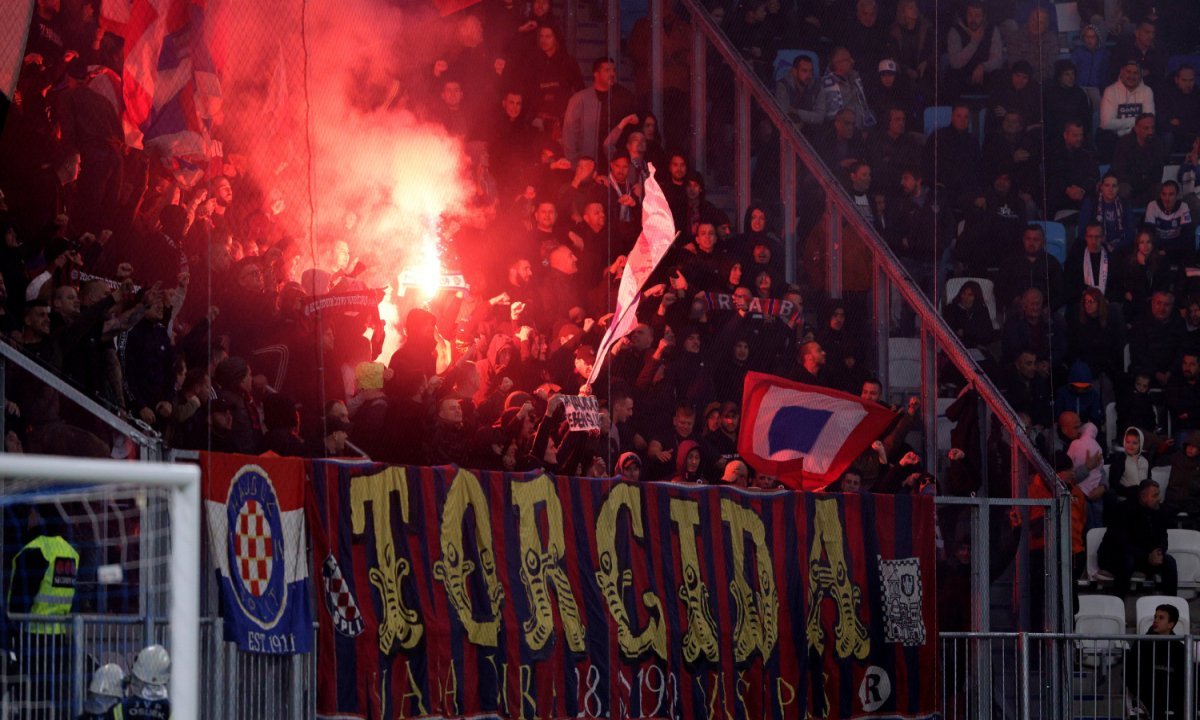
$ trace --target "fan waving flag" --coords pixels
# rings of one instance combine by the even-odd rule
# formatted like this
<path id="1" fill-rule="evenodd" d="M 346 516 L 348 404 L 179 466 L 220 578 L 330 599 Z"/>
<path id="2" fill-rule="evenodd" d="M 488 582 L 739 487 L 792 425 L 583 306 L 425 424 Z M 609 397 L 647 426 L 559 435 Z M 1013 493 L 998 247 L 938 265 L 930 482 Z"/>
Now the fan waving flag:
<path id="1" fill-rule="evenodd" d="M 213 124 L 220 114 L 222 97 L 219 74 L 206 40 L 207 0 L 104 0 L 101 7 L 101 27 L 124 38 L 123 89 L 124 111 L 123 120 L 127 144 L 131 147 L 156 150 L 181 186 L 191 187 L 198 183 L 222 151 L 219 143 L 210 138 Z"/>
<path id="2" fill-rule="evenodd" d="M 225 621 L 225 639 L 236 642 L 242 651 L 269 654 L 289 654 L 310 652 L 313 638 L 307 556 L 305 510 L 305 462 L 299 459 L 201 453 L 203 492 L 211 550 L 221 594 L 222 615 Z"/>
<path id="3" fill-rule="evenodd" d="M 641 289 L 671 246 L 676 236 L 673 217 L 665 197 L 655 178 L 655 169 L 652 163 L 648 165 L 649 173 L 644 185 L 645 193 L 643 204 L 642 231 L 628 256 L 618 291 L 613 319 L 599 346 L 588 384 L 594 383 L 612 346 L 636 327 L 636 314 L 639 303 Z"/>
<path id="4" fill-rule="evenodd" d="M 878 404 L 866 402 L 850 394 L 822 387 L 806 385 L 763 373 L 749 372 L 744 383 L 741 427 L 738 443 L 739 454 L 759 473 L 776 476 L 784 483 L 798 490 L 817 490 L 836 480 L 849 465 L 880 436 L 896 418 L 896 414 Z"/>

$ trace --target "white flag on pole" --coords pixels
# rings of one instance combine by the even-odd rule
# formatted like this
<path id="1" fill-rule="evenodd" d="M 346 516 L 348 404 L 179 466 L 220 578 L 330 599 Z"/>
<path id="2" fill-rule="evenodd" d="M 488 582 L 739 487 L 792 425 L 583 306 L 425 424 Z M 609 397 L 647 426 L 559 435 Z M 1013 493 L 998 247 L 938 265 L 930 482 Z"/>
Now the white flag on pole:
<path id="1" fill-rule="evenodd" d="M 664 194 L 655 179 L 654 165 L 649 164 L 649 174 L 644 185 L 645 191 L 642 212 L 642 231 L 628 256 L 618 291 L 613 319 L 599 346 L 588 384 L 594 383 L 613 345 L 636 327 L 636 314 L 643 286 L 668 251 L 676 235 L 673 217 Z"/>

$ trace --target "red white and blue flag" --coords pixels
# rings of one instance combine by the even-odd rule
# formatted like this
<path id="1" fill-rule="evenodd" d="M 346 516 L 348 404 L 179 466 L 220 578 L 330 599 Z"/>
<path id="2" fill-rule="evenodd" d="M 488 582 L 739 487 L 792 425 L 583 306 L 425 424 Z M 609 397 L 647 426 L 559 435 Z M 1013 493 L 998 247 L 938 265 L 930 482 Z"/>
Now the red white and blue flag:
<path id="1" fill-rule="evenodd" d="M 848 393 L 791 381 L 764 373 L 750 372 L 745 378 L 738 452 L 757 472 L 778 477 L 780 481 L 796 489 L 817 490 L 836 480 L 856 458 L 884 433 L 897 416 L 885 407 L 864 401 Z"/>
<path id="2" fill-rule="evenodd" d="M 211 139 L 212 122 L 220 113 L 221 89 L 218 73 L 205 41 L 206 0 L 105 0 L 101 9 L 102 26 L 125 38 L 123 74 L 124 124 L 127 144 L 133 148 L 156 148 L 169 163 L 176 178 L 187 187 L 202 180 L 212 158 L 220 156 L 220 146 Z"/>
<path id="3" fill-rule="evenodd" d="M 297 459 L 202 453 L 203 492 L 213 563 L 217 572 L 226 640 L 236 642 L 242 651 L 269 654 L 303 653 L 311 651 L 313 638 L 307 554 L 305 510 L 306 462 Z"/>

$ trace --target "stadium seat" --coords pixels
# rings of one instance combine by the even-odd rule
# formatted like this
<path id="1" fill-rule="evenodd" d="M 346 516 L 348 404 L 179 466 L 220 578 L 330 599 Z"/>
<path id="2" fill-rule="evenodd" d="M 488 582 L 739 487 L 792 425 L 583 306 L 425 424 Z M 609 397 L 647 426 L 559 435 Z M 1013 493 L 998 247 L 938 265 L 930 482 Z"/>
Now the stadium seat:
<path id="1" fill-rule="evenodd" d="M 1058 33 L 1076 33 L 1080 31 L 1082 27 L 1082 20 L 1078 9 L 1077 2 L 1061 2 L 1054 5 L 1056 15 L 1057 29 Z"/>
<path id="2" fill-rule="evenodd" d="M 1060 223 L 1051 221 L 1038 221 L 1030 224 L 1040 225 L 1043 229 L 1046 237 L 1046 249 L 1047 253 L 1054 257 L 1061 263 L 1065 263 L 1067 252 L 1067 246 L 1066 229 L 1064 225 Z"/>
<path id="3" fill-rule="evenodd" d="M 1086 535 L 1086 569 L 1087 579 L 1093 582 L 1111 582 L 1114 577 L 1105 570 L 1100 569 L 1098 562 L 1098 551 L 1106 530 L 1105 528 L 1091 528 Z"/>
<path id="4" fill-rule="evenodd" d="M 1180 166 L 1181 165 L 1176 164 L 1164 165 L 1163 172 L 1161 178 L 1161 182 L 1165 182 L 1169 180 L 1176 180 Z"/>
<path id="5" fill-rule="evenodd" d="M 952 106 L 930 106 L 925 109 L 924 114 L 924 135 L 929 136 L 936 130 L 949 125 L 951 120 L 952 110 Z"/>
<path id="6" fill-rule="evenodd" d="M 1200 587 L 1200 531 L 1184 529 L 1168 529 L 1168 554 L 1176 560 L 1178 575 L 1179 588 L 1194 591 Z"/>
<path id="7" fill-rule="evenodd" d="M 804 56 L 810 58 L 813 64 L 813 75 L 814 79 L 820 79 L 819 59 L 816 53 L 810 50 L 796 49 L 783 49 L 778 51 L 777 50 L 774 67 L 774 79 L 778 81 L 785 77 L 792 68 L 793 63 L 797 57 Z"/>
<path id="8" fill-rule="evenodd" d="M 994 328 L 999 330 L 1000 326 L 996 304 L 993 281 L 985 278 L 969 277 L 958 277 L 949 279 L 946 284 L 944 297 L 947 304 L 956 296 L 964 283 L 973 280 L 978 283 L 982 292 L 984 302 L 988 309 L 992 319 Z"/>
<path id="9" fill-rule="evenodd" d="M 1172 56 L 1168 59 L 1167 70 L 1168 75 L 1172 73 L 1181 66 L 1185 64 L 1189 64 L 1194 68 L 1200 68 L 1200 55 L 1195 55 L 1181 54 Z"/>
<path id="10" fill-rule="evenodd" d="M 1137 598 L 1135 607 L 1136 627 L 1136 632 L 1140 635 L 1144 634 L 1151 624 L 1156 606 L 1163 604 L 1172 604 L 1179 610 L 1179 619 L 1174 631 L 1176 635 L 1187 635 L 1190 627 L 1190 613 L 1187 601 L 1180 597 L 1161 595 L 1148 595 Z"/>
<path id="11" fill-rule="evenodd" d="M 899 338 L 894 337 L 888 339 L 888 393 L 895 395 L 919 392 L 921 385 L 921 373 L 920 342 L 919 338 Z"/>
<path id="12" fill-rule="evenodd" d="M 1125 635 L 1126 616 L 1124 601 L 1119 597 L 1108 595 L 1079 595 L 1078 600 L 1078 611 L 1075 616 L 1074 632 L 1083 635 Z M 1076 646 L 1084 663 L 1093 666 L 1104 665 L 1106 668 L 1112 664 L 1112 659 L 1121 655 L 1127 645 L 1124 641 L 1110 640 L 1077 640 Z"/>
<path id="13" fill-rule="evenodd" d="M 955 423 L 946 416 L 946 411 L 949 406 L 956 402 L 957 398 L 944 398 L 940 397 L 936 399 L 937 408 L 936 423 L 937 443 L 936 447 L 940 450 L 947 450 L 952 447 L 951 440 L 951 433 L 954 427 Z"/>

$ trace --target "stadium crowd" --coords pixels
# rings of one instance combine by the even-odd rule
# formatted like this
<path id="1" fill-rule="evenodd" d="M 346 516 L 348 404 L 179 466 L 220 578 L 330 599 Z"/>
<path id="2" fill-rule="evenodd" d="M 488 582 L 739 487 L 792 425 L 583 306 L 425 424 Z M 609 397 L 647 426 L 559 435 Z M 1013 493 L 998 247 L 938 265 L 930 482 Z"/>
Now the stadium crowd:
<path id="1" fill-rule="evenodd" d="M 612 60 L 596 57 L 586 78 L 548 1 L 490 0 L 444 20 L 454 39 L 422 78 L 402 78 L 409 110 L 462 140 L 471 164 L 473 203 L 488 219 L 447 232 L 445 262 L 467 278 L 470 292 L 443 291 L 427 308 L 403 304 L 403 328 L 387 327 L 368 301 L 313 313 L 314 297 L 361 295 L 393 282 L 357 251 L 354 234 L 329 239 L 314 259 L 290 210 L 230 160 L 190 187 L 155 155 L 127 148 L 120 116 L 94 84 L 100 66 L 118 67 L 120 52 L 95 22 L 96 4 L 38 0 L 23 71 L 2 132 L 0 322 L 6 340 L 117 411 L 160 432 L 176 448 L 318 456 L 362 453 L 384 461 L 661 480 L 777 486 L 738 458 L 742 380 L 753 370 L 885 401 L 866 338 L 873 327 L 860 293 L 829 300 L 819 270 L 821 190 L 802 180 L 798 262 L 788 274 L 775 204 L 754 202 L 738 227 L 705 193 L 731 181 L 733 107 L 729 73 L 710 58 L 709 174 L 695 173 L 687 155 L 691 30 L 684 14 L 667 2 L 663 21 L 665 117 L 649 114 L 649 20 L 639 20 L 627 41 L 635 87 L 621 86 Z M 1030 2 L 947 2 L 893 1 L 746 0 L 734 8 L 712 1 L 707 9 L 845 186 L 856 206 L 927 294 L 941 296 L 949 278 L 970 278 L 944 300 L 944 318 L 997 382 L 1078 497 L 1077 552 L 1086 526 L 1113 525 L 1101 556 L 1121 584 L 1136 570 L 1163 570 L 1167 508 L 1200 520 L 1200 281 L 1193 216 L 1200 208 L 1200 97 L 1190 53 L 1200 13 L 1190 0 L 1079 2 L 1083 31 L 1059 34 L 1052 6 Z M 981 441 L 974 393 L 948 364 L 940 377 L 955 426 L 949 459 L 922 458 L 920 402 L 898 398 L 897 422 L 831 489 L 969 494 L 990 476 L 993 495 L 1008 493 L 1004 434 Z M 46 386 L 11 368 L 6 378 L 6 450 L 120 457 L 125 449 Z M 637 239 L 651 164 L 673 215 L 679 237 L 643 293 L 638 326 L 603 359 L 596 356 L 629 250 Z M 755 189 L 777 198 L 778 140 L 769 123 L 754 122 Z M 600 398 L 599 431 L 566 432 L 562 394 Z M 894 335 L 915 334 L 914 317 L 897 309 L 889 320 Z M 1149 476 L 1159 466 L 1171 468 L 1165 499 Z M 1047 250 L 1046 227 L 1065 229 L 1068 241 Z M 404 336 L 391 357 L 379 355 L 388 333 Z M 871 261 L 846 256 L 848 277 Z M 600 382 L 584 387 L 594 364 L 604 363 Z"/>

